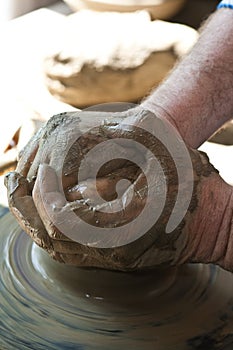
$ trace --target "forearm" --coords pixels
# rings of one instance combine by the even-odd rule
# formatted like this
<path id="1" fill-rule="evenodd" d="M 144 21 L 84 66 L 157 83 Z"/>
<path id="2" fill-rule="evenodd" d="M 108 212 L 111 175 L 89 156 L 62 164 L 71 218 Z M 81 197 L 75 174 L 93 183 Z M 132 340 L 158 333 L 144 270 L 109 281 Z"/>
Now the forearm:
<path id="1" fill-rule="evenodd" d="M 174 124 L 188 145 L 194 148 L 198 147 L 222 125 L 228 120 L 233 117 L 233 16 L 233 10 L 227 9 L 219 9 L 205 25 L 201 33 L 199 40 L 192 50 L 176 67 L 162 84 L 153 92 L 151 96 L 142 102 L 143 107 L 152 111 L 161 117 L 167 119 Z"/>

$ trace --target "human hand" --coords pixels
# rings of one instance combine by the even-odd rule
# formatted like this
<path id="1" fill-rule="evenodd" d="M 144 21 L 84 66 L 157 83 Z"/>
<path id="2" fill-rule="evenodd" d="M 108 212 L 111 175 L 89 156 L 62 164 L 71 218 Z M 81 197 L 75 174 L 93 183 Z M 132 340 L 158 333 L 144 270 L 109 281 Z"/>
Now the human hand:
<path id="1" fill-rule="evenodd" d="M 137 107 L 126 112 L 115 113 L 93 112 L 68 113 L 51 118 L 47 125 L 31 141 L 22 154 L 16 172 L 10 173 L 6 179 L 6 183 L 8 190 L 9 206 L 23 228 L 35 242 L 47 250 L 52 257 L 59 261 L 79 266 L 88 266 L 122 270 L 149 268 L 162 264 L 173 265 L 191 261 L 210 262 L 220 262 L 223 257 L 224 244 L 216 251 L 215 243 L 219 236 L 218 223 L 229 220 L 229 215 L 223 210 L 230 197 L 230 188 L 221 179 L 204 154 L 186 147 L 173 127 L 166 122 Z M 168 223 L 172 231 L 168 232 Z"/>

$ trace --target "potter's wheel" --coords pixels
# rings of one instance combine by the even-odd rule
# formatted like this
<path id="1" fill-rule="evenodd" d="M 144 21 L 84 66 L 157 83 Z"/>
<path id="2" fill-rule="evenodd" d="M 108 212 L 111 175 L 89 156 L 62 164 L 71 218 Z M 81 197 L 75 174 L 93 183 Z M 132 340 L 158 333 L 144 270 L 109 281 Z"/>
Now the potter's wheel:
<path id="1" fill-rule="evenodd" d="M 213 266 L 196 265 L 184 266 L 178 269 L 131 274 L 73 268 L 65 266 L 51 260 L 46 253 L 36 246 L 32 241 L 18 226 L 8 212 L 0 220 L 1 234 L 0 247 L 1 251 L 0 262 L 1 275 L 0 284 L 0 349 L 36 349 L 63 349 L 107 350 L 124 349 L 146 350 L 195 349 L 233 349 L 233 275 Z"/>

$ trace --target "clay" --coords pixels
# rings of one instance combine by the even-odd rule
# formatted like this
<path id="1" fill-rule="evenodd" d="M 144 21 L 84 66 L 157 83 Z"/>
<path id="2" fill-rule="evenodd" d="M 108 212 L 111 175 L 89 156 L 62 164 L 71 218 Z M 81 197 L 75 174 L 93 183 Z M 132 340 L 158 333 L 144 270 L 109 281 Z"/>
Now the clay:
<path id="1" fill-rule="evenodd" d="M 233 277 L 231 273 L 212 265 L 185 265 L 178 268 L 161 268 L 150 271 L 125 273 L 93 269 L 83 269 L 60 264 L 50 258 L 46 252 L 38 247 L 21 229 L 9 212 L 0 219 L 1 234 L 0 247 L 1 290 L 0 307 L 0 316 L 4 321 L 1 326 L 1 348 L 9 350 L 25 350 L 25 345 L 36 350 L 58 350 L 83 348 L 87 350 L 115 350 L 132 348 L 136 350 L 172 350 L 176 349 L 183 350 L 213 349 L 220 350 L 231 350 L 233 343 L 232 333 L 233 317 Z M 7 211 L 0 208 L 0 215 Z"/>
<path id="2" fill-rule="evenodd" d="M 174 65 L 176 61 L 185 55 L 196 42 L 198 35 L 196 31 L 188 26 L 156 20 L 152 22 L 149 15 L 145 10 L 133 13 L 100 13 L 92 11 L 84 10 L 68 17 L 64 33 L 61 39 L 61 49 L 48 57 L 45 61 L 46 84 L 50 92 L 62 101 L 77 107 L 89 106 L 94 104 L 117 101 L 137 101 L 150 92 L 166 75 Z"/>
<path id="3" fill-rule="evenodd" d="M 171 234 L 166 234 L 165 229 L 177 198 L 178 186 L 177 172 L 174 161 L 160 141 L 144 130 L 136 127 L 130 131 L 118 128 L 129 114 L 133 113 L 135 120 L 140 124 L 148 112 L 132 110 L 123 113 L 107 114 L 108 120 L 106 125 L 100 124 L 89 129 L 106 116 L 103 112 L 95 112 L 63 113 L 52 118 L 48 122 L 31 140 L 22 153 L 16 171 L 8 174 L 5 179 L 8 192 L 9 207 L 21 226 L 37 244 L 46 250 L 56 260 L 72 265 L 94 267 L 124 271 L 151 268 L 158 265 L 179 264 L 181 253 L 187 243 L 186 224 L 191 219 L 197 205 L 200 192 L 198 188 L 203 178 L 211 175 L 215 170 L 204 154 L 190 149 L 191 168 L 185 169 L 182 196 L 184 201 L 192 184 L 190 176 L 193 173 L 194 187 L 189 206 L 184 218 Z M 106 163 L 104 153 L 97 151 L 91 162 L 87 162 L 81 175 L 77 178 L 82 162 L 91 150 L 117 136 L 137 141 L 152 152 L 159 161 L 164 174 L 156 174 L 151 162 L 144 161 L 145 154 L 139 149 L 123 148 L 123 152 L 137 161 L 142 161 L 142 169 L 135 165 L 133 161 L 128 161 L 121 157 Z M 82 227 L 87 223 L 96 230 L 100 228 L 123 228 L 123 237 L 128 243 L 119 244 L 120 238 L 112 233 L 107 236 L 105 248 L 97 247 L 89 241 L 88 233 Z M 147 217 L 135 226 L 134 221 L 143 210 L 149 200 L 149 208 L 155 213 L 163 196 L 163 185 L 164 175 L 166 179 L 167 191 L 163 209 L 158 219 L 147 232 L 141 236 L 135 236 L 138 229 L 143 231 L 149 221 Z M 97 175 L 97 187 L 106 202 L 98 204 L 93 193 L 95 180 L 92 176 L 94 167 L 104 162 Z M 168 131 L 162 121 L 153 116 L 153 127 L 164 135 Z M 108 150 L 107 155 L 115 150 L 116 154 L 121 154 L 121 146 L 117 141 Z M 116 197 L 116 183 L 124 179 L 128 181 L 120 190 L 120 195 Z M 59 224 L 65 222 L 65 229 L 72 227 L 74 237 L 62 231 Z M 86 244 L 76 240 L 76 233 L 83 235 Z M 117 210 L 110 213 L 105 213 L 111 206 Z M 148 195 L 150 188 L 154 191 L 151 199 Z M 75 135 L 75 142 L 69 145 L 70 140 Z M 125 232 L 123 226 L 127 224 L 131 225 Z M 75 219 L 70 218 L 70 213 L 75 213 Z M 48 213 L 49 208 L 53 208 L 50 217 Z M 148 179 L 153 179 L 149 188 Z M 83 136 L 76 140 L 79 132 Z M 175 137 L 172 133 L 169 138 Z"/>
<path id="4" fill-rule="evenodd" d="M 169 18 L 177 13 L 181 9 L 185 2 L 185 0 L 150 0 L 152 1 L 145 0 L 141 0 L 140 3 L 136 0 L 127 0 L 129 1 L 123 0 L 122 1 L 116 0 L 107 1 L 83 0 L 66 0 L 67 4 L 75 11 L 79 11 L 81 9 L 88 9 L 98 11 L 107 11 L 126 12 L 130 12 L 142 10 L 147 10 L 153 18 L 160 19 L 165 19 Z"/>

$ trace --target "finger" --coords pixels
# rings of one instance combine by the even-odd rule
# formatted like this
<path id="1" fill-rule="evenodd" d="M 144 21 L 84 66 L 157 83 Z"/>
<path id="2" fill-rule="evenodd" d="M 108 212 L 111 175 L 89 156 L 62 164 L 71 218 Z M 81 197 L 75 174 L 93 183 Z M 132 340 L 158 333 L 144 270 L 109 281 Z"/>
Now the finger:
<path id="1" fill-rule="evenodd" d="M 66 204 L 65 197 L 59 192 L 59 188 L 57 186 L 57 179 L 55 171 L 48 165 L 44 164 L 39 166 L 37 177 L 33 192 L 33 198 L 39 214 L 42 219 L 49 236 L 52 240 L 54 252 L 68 254 L 77 254 L 80 250 L 80 244 L 71 240 L 68 234 L 66 237 L 66 231 L 71 227 L 72 230 L 78 230 L 78 225 L 74 225 L 72 221 L 76 221 L 76 216 L 70 217 L 72 210 L 78 210 L 77 206 L 72 207 Z M 51 180 L 47 181 L 48 177 Z M 60 228 L 62 225 L 62 231 Z"/>
<path id="2" fill-rule="evenodd" d="M 99 227 L 116 227 L 124 223 L 132 221 L 138 214 L 143 206 L 144 205 L 142 195 L 139 199 L 137 187 L 132 183 L 124 192 L 123 188 L 117 193 L 118 197 L 116 199 L 107 201 L 100 203 L 98 201 L 92 200 L 86 203 L 87 209 L 80 210 L 80 207 L 76 208 L 79 210 L 77 212 L 79 217 L 90 224 Z M 76 213 L 76 210 L 73 206 L 73 208 Z"/>
<path id="3" fill-rule="evenodd" d="M 126 189 L 128 188 L 129 184 L 134 182 L 139 174 L 140 170 L 136 165 L 131 165 L 122 169 L 118 169 L 104 177 L 99 177 L 96 179 L 88 179 L 79 183 L 72 187 L 66 189 L 66 197 L 68 201 L 80 200 L 83 198 L 90 199 L 94 204 L 97 193 L 102 198 L 107 201 L 115 200 L 118 196 L 122 196 Z M 125 180 L 127 181 L 120 181 Z"/>
<path id="4" fill-rule="evenodd" d="M 89 179 L 73 187 L 67 191 L 66 197 L 68 201 L 72 201 L 79 200 L 85 198 L 89 200 L 89 204 L 93 203 L 97 203 L 99 196 L 104 199 L 104 200 L 109 201 L 116 199 L 117 195 L 116 190 L 116 185 L 119 180 L 117 179 L 104 178 L 100 178 L 96 180 Z M 121 194 L 123 194 L 123 191 L 127 188 L 123 188 Z"/>
<path id="5" fill-rule="evenodd" d="M 136 108 L 132 108 L 124 112 L 120 113 L 120 115 L 115 114 L 113 119 L 106 119 L 101 125 L 100 129 L 103 134 L 109 138 L 116 138 L 120 137 L 134 138 L 133 134 L 137 131 L 137 127 L 139 128 L 142 124 L 144 129 L 146 129 L 145 126 L 150 126 L 149 130 L 151 129 L 151 125 L 148 125 L 148 122 L 154 121 L 155 118 L 148 118 L 149 114 L 151 117 L 151 113 L 137 106 Z M 146 122 L 147 120 L 147 124 L 145 124 Z"/>
<path id="6" fill-rule="evenodd" d="M 40 129 L 30 140 L 26 146 L 24 148 L 19 154 L 19 158 L 17 166 L 16 171 L 25 177 L 27 177 L 29 171 L 32 163 L 35 158 L 37 152 L 39 147 L 39 143 L 42 133 L 42 129 Z"/>
<path id="7" fill-rule="evenodd" d="M 132 162 L 138 163 L 142 163 L 144 159 L 138 151 L 138 149 L 126 147 L 125 142 L 116 144 L 114 140 L 106 143 L 104 138 L 100 143 L 93 143 L 92 136 L 90 134 L 88 141 L 88 148 L 81 148 L 80 144 L 76 143 L 76 148 L 74 144 L 69 150 L 66 157 L 64 155 L 63 165 L 63 179 L 64 187 L 73 186 L 77 183 L 77 178 L 81 181 L 93 177 L 102 177 L 111 173 L 116 170 L 132 165 Z M 55 169 L 55 159 L 57 158 L 52 157 L 52 163 L 49 164 Z M 61 149 L 59 153 L 59 158 L 61 158 Z M 106 162 L 106 158 L 111 160 Z M 93 147 L 89 148 L 91 144 Z"/>
<path id="8" fill-rule="evenodd" d="M 54 222 L 56 222 L 56 211 L 60 210 L 66 202 L 64 195 L 61 194 L 59 190 L 58 181 L 55 171 L 47 164 L 43 164 L 39 166 L 37 176 L 33 190 L 32 195 L 34 202 L 40 217 L 43 222 L 48 234 L 52 239 L 61 240 L 70 240 L 66 237 L 55 227 Z"/>
<path id="9" fill-rule="evenodd" d="M 12 172 L 7 174 L 5 178 L 5 184 L 7 188 L 8 192 L 9 207 L 11 211 L 18 221 L 25 232 L 30 235 L 33 240 L 40 246 L 48 250 L 52 248 L 51 241 L 50 241 L 44 226 L 38 214 L 32 198 L 29 193 L 29 185 L 27 180 L 23 176 L 16 172 Z"/>
<path id="10" fill-rule="evenodd" d="M 9 203 L 11 205 L 12 200 L 14 200 L 14 198 L 21 197 L 25 196 L 29 194 L 29 190 L 28 181 L 22 175 L 15 171 L 14 171 L 7 173 L 4 179 L 4 183 L 7 188 L 7 191 Z"/>
<path id="11" fill-rule="evenodd" d="M 58 115 L 51 117 L 45 125 L 40 129 L 39 134 L 39 142 L 37 151 L 35 157 L 34 157 L 26 177 L 31 181 L 34 181 L 37 175 L 38 168 L 41 163 L 49 163 L 51 157 L 55 152 L 56 156 L 55 160 L 61 158 L 61 152 L 62 148 L 61 145 L 63 141 L 63 144 L 65 139 L 64 132 L 64 123 L 68 122 L 72 119 L 75 112 L 69 112 L 65 113 L 62 113 Z M 26 150 L 31 148 L 26 147 Z M 56 160 L 53 162 L 56 163 Z"/>
<path id="12" fill-rule="evenodd" d="M 156 149 L 159 149 L 169 146 L 169 139 L 170 141 L 174 138 L 181 138 L 177 132 L 168 122 L 164 121 L 157 117 L 152 113 L 139 107 L 129 111 L 129 115 L 120 123 L 113 123 L 108 121 L 101 126 L 101 130 L 102 134 L 109 138 L 114 139 L 115 144 L 121 142 L 122 139 L 126 139 L 131 140 L 136 142 L 128 142 L 128 147 L 136 148 L 139 152 L 143 152 L 143 148 L 141 146 L 152 151 L 156 151 Z"/>
<path id="13" fill-rule="evenodd" d="M 137 214 L 137 210 L 141 208 L 142 204 L 141 198 L 133 201 L 130 207 L 125 206 L 125 199 L 123 205 L 120 199 L 116 201 L 105 203 L 105 210 L 107 207 L 107 213 L 104 211 L 100 213 L 95 208 L 91 207 L 80 201 L 65 204 L 64 198 L 58 190 L 54 191 L 56 189 L 45 185 L 49 173 L 51 177 L 52 170 L 50 166 L 46 165 L 43 165 L 39 167 L 37 178 L 33 192 L 33 198 L 39 214 L 47 230 L 50 237 L 57 240 L 69 240 L 67 237 L 79 242 L 80 233 L 82 234 L 87 242 L 90 240 L 85 231 L 85 223 L 89 223 L 91 226 L 112 227 L 122 221 L 124 222 L 129 219 L 129 220 Z M 79 245 L 74 244 L 72 248 L 68 243 L 62 249 L 62 243 L 60 244 L 58 250 L 65 249 L 66 253 L 71 250 L 79 249 Z M 113 209 L 113 213 L 108 213 L 108 207 Z M 119 211 L 122 211 L 119 219 Z"/>

